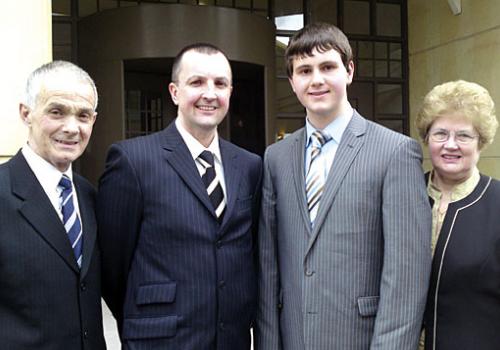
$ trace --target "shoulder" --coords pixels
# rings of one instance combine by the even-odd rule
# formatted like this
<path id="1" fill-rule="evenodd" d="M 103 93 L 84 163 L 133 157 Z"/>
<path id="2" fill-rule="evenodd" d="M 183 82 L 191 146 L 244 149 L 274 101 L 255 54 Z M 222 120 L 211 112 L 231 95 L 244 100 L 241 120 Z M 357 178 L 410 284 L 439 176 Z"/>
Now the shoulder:
<path id="1" fill-rule="evenodd" d="M 305 128 L 303 127 L 294 132 L 283 139 L 276 142 L 268 146 L 266 150 L 265 157 L 272 157 L 274 156 L 281 157 L 286 154 L 290 153 L 292 147 L 298 142 L 305 137 L 304 133 Z"/>
<path id="2" fill-rule="evenodd" d="M 254 161 L 260 161 L 261 157 L 260 156 L 245 149 L 232 143 L 221 138 L 219 138 L 219 140 L 221 147 L 224 147 L 231 151 L 231 152 L 236 154 L 240 157 Z"/>

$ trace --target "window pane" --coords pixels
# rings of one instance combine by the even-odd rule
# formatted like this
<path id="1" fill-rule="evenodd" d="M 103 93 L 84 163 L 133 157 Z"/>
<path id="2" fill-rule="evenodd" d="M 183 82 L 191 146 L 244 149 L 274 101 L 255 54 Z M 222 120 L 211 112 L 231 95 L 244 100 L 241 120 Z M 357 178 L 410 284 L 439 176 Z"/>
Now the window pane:
<path id="1" fill-rule="evenodd" d="M 400 84 L 378 84 L 376 90 L 376 98 L 377 114 L 402 114 L 402 88 Z"/>
<path id="2" fill-rule="evenodd" d="M 359 60 L 358 67 L 357 66 L 358 76 L 363 77 L 372 77 L 373 75 L 373 61 L 371 60 Z"/>
<path id="3" fill-rule="evenodd" d="M 346 33 L 353 34 L 370 34 L 370 3 L 366 1 L 344 1 L 344 29 Z"/>
<path id="4" fill-rule="evenodd" d="M 385 126 L 388 128 L 400 133 L 403 133 L 404 130 L 403 125 L 403 120 L 399 119 L 393 120 L 380 120 L 379 118 L 378 122 L 384 126 Z"/>
<path id="5" fill-rule="evenodd" d="M 268 0 L 254 0 L 253 2 L 253 6 L 254 10 L 265 10 L 266 14 L 267 13 L 268 5 Z"/>
<path id="6" fill-rule="evenodd" d="M 324 22 L 331 23 L 337 25 L 337 0 L 316 0 L 314 1 L 309 1 L 308 4 L 311 15 L 311 22 Z"/>
<path id="7" fill-rule="evenodd" d="M 394 36 L 401 37 L 401 19 L 400 6 L 399 4 L 377 3 L 377 34 L 385 36 Z"/>
<path id="8" fill-rule="evenodd" d="M 358 50 L 359 50 L 358 54 L 359 58 L 369 58 L 369 59 L 373 58 L 373 43 L 371 42 L 363 41 L 359 41 L 358 44 Z"/>
<path id="9" fill-rule="evenodd" d="M 56 45 L 71 45 L 71 23 L 60 23 L 54 22 L 53 25 L 53 44 Z"/>
<path id="10" fill-rule="evenodd" d="M 389 62 L 390 66 L 390 77 L 395 78 L 401 78 L 402 76 L 402 69 L 401 62 L 399 61 L 391 61 Z"/>
<path id="11" fill-rule="evenodd" d="M 71 0 L 52 0 L 52 14 L 55 16 L 71 16 Z"/>
<path id="12" fill-rule="evenodd" d="M 381 42 L 376 42 L 375 45 L 375 58 L 380 59 L 386 59 L 387 57 L 387 43 Z"/>
<path id="13" fill-rule="evenodd" d="M 97 0 L 81 0 L 77 3 L 79 3 L 79 17 L 84 17 L 92 14 L 96 12 L 97 12 Z"/>
<path id="14" fill-rule="evenodd" d="M 375 73 L 376 77 L 387 77 L 388 75 L 387 61 L 376 61 L 375 64 Z"/>
<path id="15" fill-rule="evenodd" d="M 401 44 L 397 43 L 390 43 L 390 58 L 392 59 L 401 60 Z"/>
<path id="16" fill-rule="evenodd" d="M 304 25 L 303 15 L 301 14 L 295 14 L 293 15 L 289 15 L 277 17 L 275 18 L 275 22 L 277 30 L 297 30 L 301 29 Z"/>

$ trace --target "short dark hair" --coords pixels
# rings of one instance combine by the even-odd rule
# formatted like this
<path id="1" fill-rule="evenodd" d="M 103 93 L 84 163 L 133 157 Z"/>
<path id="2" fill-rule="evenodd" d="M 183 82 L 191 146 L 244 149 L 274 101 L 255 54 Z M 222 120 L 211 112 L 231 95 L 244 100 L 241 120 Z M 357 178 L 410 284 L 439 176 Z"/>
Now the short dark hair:
<path id="1" fill-rule="evenodd" d="M 311 56 L 313 49 L 323 52 L 333 49 L 337 51 L 340 55 L 343 63 L 347 70 L 349 70 L 348 65 L 353 59 L 352 49 L 346 35 L 338 28 L 332 24 L 318 22 L 307 25 L 295 34 L 291 39 L 285 52 L 286 68 L 288 77 L 292 77 L 293 73 L 293 60 L 298 57 Z"/>
<path id="2" fill-rule="evenodd" d="M 193 51 L 204 54 L 210 55 L 214 55 L 220 53 L 225 57 L 228 62 L 230 62 L 226 54 L 220 49 L 216 46 L 212 44 L 206 43 L 195 43 L 187 46 L 180 50 L 180 51 L 176 56 L 172 66 L 171 81 L 177 84 L 180 70 L 180 65 L 182 58 L 185 53 L 189 51 Z"/>

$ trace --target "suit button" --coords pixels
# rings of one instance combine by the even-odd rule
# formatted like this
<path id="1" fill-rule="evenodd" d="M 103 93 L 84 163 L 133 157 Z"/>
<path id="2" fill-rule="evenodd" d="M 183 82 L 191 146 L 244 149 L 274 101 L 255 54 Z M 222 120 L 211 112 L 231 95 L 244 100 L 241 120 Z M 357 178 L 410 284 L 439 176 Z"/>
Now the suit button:
<path id="1" fill-rule="evenodd" d="M 222 247 L 222 241 L 218 240 L 216 243 L 216 248 L 219 249 Z"/>
<path id="2" fill-rule="evenodd" d="M 87 339 L 88 337 L 88 331 L 86 330 L 84 330 L 83 335 L 84 339 Z"/>
<path id="3" fill-rule="evenodd" d="M 306 270 L 305 274 L 307 274 L 305 275 L 309 277 L 314 276 L 312 275 L 316 272 L 313 270 L 308 270 L 310 269 Z"/>
<path id="4" fill-rule="evenodd" d="M 83 281 L 80 285 L 81 292 L 82 291 L 86 291 L 87 287 L 86 289 L 86 285 Z"/>
<path id="5" fill-rule="evenodd" d="M 224 322 L 220 322 L 219 326 L 220 330 L 225 330 L 225 326 Z"/>
<path id="6" fill-rule="evenodd" d="M 225 287 L 225 281 L 224 280 L 220 280 L 219 283 L 219 288 L 222 289 Z"/>

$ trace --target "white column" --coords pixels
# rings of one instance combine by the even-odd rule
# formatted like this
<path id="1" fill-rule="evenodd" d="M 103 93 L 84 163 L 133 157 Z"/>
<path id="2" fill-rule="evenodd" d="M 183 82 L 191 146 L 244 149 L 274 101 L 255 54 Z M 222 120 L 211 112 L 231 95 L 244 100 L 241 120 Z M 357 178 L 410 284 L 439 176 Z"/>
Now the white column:
<path id="1" fill-rule="evenodd" d="M 42 64 L 52 60 L 52 31 L 51 0 L 5 0 L 0 2 L 0 43 L 1 47 L 0 66 L 0 105 L 2 109 L 0 116 L 0 162 L 4 162 L 16 153 L 26 140 L 27 136 L 27 130 L 20 120 L 19 115 L 19 103 L 22 97 L 25 82 L 29 73 Z"/>

